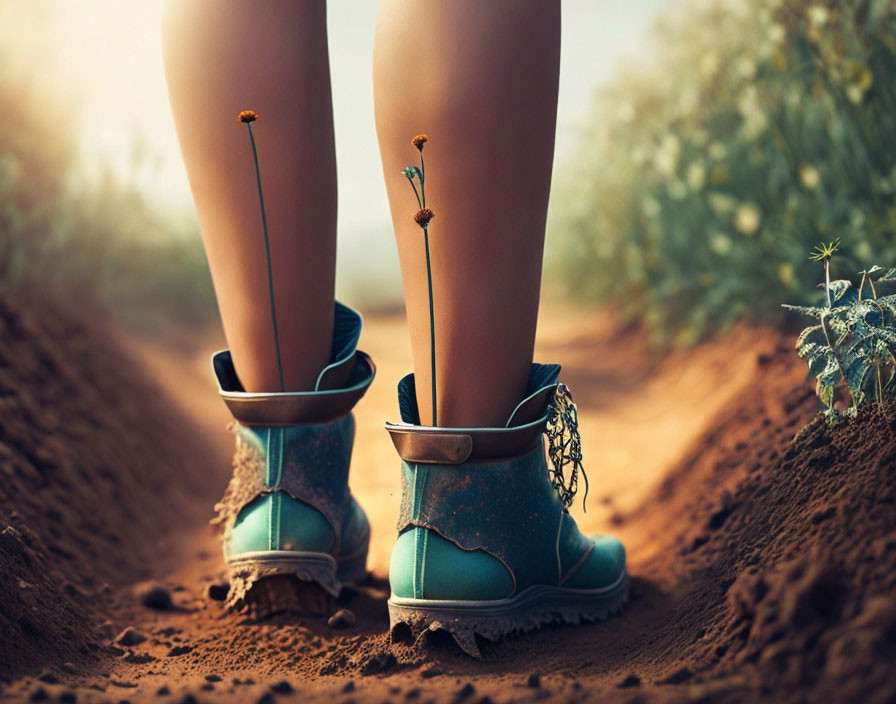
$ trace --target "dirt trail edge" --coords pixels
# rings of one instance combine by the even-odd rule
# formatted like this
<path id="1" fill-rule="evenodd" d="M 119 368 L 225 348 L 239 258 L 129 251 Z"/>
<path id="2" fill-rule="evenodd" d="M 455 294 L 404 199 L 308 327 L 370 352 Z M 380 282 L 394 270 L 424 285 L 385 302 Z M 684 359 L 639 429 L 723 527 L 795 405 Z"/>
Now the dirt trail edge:
<path id="1" fill-rule="evenodd" d="M 375 522 L 373 577 L 362 591 L 344 594 L 338 605 L 357 615 L 356 625 L 332 630 L 324 620 L 281 615 L 256 624 L 222 609 L 222 568 L 214 536 L 204 523 L 227 478 L 227 439 L 211 406 L 195 401 L 203 384 L 181 386 L 179 394 L 163 394 L 149 376 L 172 365 L 151 355 L 138 362 L 114 349 L 109 332 L 49 309 L 24 311 L 0 301 L 0 699 L 93 702 L 260 702 L 289 701 L 526 702 L 531 701 L 704 702 L 890 702 L 896 695 L 896 409 L 873 409 L 832 429 L 820 421 L 802 366 L 785 335 L 738 330 L 731 339 L 656 361 L 645 352 L 644 340 L 595 315 L 558 311 L 543 328 L 539 357 L 562 362 L 581 409 L 585 432 L 601 439 L 591 454 L 593 491 L 584 525 L 618 533 L 631 549 L 632 601 L 622 616 L 602 624 L 553 628 L 483 646 L 484 661 L 473 661 L 437 635 L 419 647 L 388 642 L 385 571 L 398 472 L 378 424 L 391 414 L 393 380 L 406 368 L 403 322 L 395 317 L 374 321 L 361 344 L 378 358 L 381 388 L 359 407 L 359 426 L 372 428 L 353 464 L 353 485 Z"/>

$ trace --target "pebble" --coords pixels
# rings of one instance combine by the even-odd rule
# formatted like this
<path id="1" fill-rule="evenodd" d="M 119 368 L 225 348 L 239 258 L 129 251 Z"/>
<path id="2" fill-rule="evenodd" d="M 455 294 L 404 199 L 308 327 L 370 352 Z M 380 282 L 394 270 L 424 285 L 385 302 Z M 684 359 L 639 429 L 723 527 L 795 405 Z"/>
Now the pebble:
<path id="1" fill-rule="evenodd" d="M 533 673 L 528 677 L 527 686 L 531 688 L 537 689 L 541 687 L 540 675 Z"/>
<path id="2" fill-rule="evenodd" d="M 636 687 L 640 686 L 641 682 L 640 678 L 636 674 L 631 674 L 620 682 L 617 687 L 621 689 L 627 688 Z"/>
<path id="3" fill-rule="evenodd" d="M 461 701 L 467 699 L 475 693 L 475 688 L 473 684 L 468 682 L 457 692 L 456 696 L 455 701 Z"/>
<path id="4" fill-rule="evenodd" d="M 277 694 L 289 694 L 293 692 L 293 688 L 288 681 L 283 680 L 271 686 L 270 689 L 273 692 Z"/>
<path id="5" fill-rule="evenodd" d="M 332 629 L 341 629 L 351 627 L 356 624 L 356 617 L 354 613 L 347 609 L 340 609 L 330 616 L 327 622 L 328 627 Z"/>
<path id="6" fill-rule="evenodd" d="M 210 599 L 216 601 L 225 601 L 229 593 L 229 585 L 225 583 L 223 584 L 213 584 L 208 585 L 207 594 Z"/>
<path id="7" fill-rule="evenodd" d="M 50 684 L 59 684 L 60 682 L 57 676 L 50 671 L 46 669 L 39 674 L 37 679 L 45 683 Z"/>
<path id="8" fill-rule="evenodd" d="M 135 595 L 138 599 L 145 607 L 161 611 L 168 611 L 173 610 L 174 605 L 169 591 L 156 582 L 150 581 L 139 583 L 134 590 Z"/>
<path id="9" fill-rule="evenodd" d="M 342 693 L 350 693 L 354 691 L 356 687 L 355 688 L 355 683 L 351 680 L 349 680 L 342 689 Z"/>
<path id="10" fill-rule="evenodd" d="M 62 670 L 70 674 L 77 674 L 78 670 L 75 664 L 71 662 L 64 662 L 61 666 Z"/>
<path id="11" fill-rule="evenodd" d="M 148 637 L 131 627 L 127 627 L 115 638 L 114 643 L 128 647 L 134 646 L 142 643 L 146 641 Z"/>

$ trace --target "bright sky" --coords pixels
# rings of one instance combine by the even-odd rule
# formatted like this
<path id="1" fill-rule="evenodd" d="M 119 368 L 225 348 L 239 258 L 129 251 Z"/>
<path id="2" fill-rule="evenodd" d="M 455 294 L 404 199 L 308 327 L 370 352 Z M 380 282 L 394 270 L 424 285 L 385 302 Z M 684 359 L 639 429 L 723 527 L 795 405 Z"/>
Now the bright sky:
<path id="1" fill-rule="evenodd" d="M 0 0 L 0 25 L 19 14 L 41 15 L 41 6 L 48 14 L 37 22 L 38 30 L 24 39 L 23 55 L 36 55 L 42 70 L 55 71 L 82 103 L 81 124 L 87 161 L 95 166 L 105 162 L 126 173 L 135 136 L 141 135 L 153 156 L 156 169 L 144 168 L 140 180 L 145 192 L 164 209 L 174 208 L 192 213 L 192 203 L 169 112 L 161 59 L 160 36 L 161 0 L 55 0 L 46 3 Z M 371 69 L 373 33 L 377 4 L 374 0 L 329 0 L 331 73 L 333 82 L 340 202 L 354 204 L 339 220 L 341 266 L 350 266 L 361 249 L 369 267 L 369 252 L 384 252 L 383 276 L 395 282 L 394 251 L 390 242 L 391 228 L 374 130 Z M 562 0 L 563 25 L 557 159 L 561 163 L 572 151 L 578 126 L 583 122 L 594 87 L 621 63 L 649 52 L 649 28 L 656 10 L 672 6 L 672 0 Z"/>

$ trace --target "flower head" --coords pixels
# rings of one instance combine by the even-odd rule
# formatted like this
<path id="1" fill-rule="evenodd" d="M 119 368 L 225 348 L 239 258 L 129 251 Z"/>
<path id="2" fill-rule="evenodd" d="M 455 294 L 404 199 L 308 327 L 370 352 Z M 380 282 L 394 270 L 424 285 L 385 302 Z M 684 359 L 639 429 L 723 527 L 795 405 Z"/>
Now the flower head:
<path id="1" fill-rule="evenodd" d="M 415 222 L 423 228 L 427 227 L 429 223 L 434 216 L 434 212 L 428 208 L 425 208 L 418 210 L 414 217 Z"/>
<path id="2" fill-rule="evenodd" d="M 250 123 L 258 119 L 258 114 L 251 110 L 244 110 L 239 113 L 238 118 L 239 121 L 245 123 Z"/>
<path id="3" fill-rule="evenodd" d="M 422 152 L 424 144 L 428 141 L 428 136 L 425 134 L 419 134 L 412 139 L 412 143 L 418 150 Z"/>
<path id="4" fill-rule="evenodd" d="M 831 260 L 835 252 L 839 249 L 840 243 L 840 238 L 827 244 L 823 242 L 816 246 L 809 257 L 811 261 L 827 262 Z"/>

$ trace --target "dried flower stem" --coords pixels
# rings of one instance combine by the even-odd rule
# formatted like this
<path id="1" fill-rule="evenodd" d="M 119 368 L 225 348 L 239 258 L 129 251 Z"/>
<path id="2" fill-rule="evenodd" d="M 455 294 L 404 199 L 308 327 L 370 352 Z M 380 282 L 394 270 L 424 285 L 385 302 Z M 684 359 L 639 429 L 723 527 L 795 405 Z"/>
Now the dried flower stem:
<path id="1" fill-rule="evenodd" d="M 428 231 L 428 225 L 423 228 L 424 232 L 424 237 L 426 257 L 429 304 L 430 326 L 431 362 L 431 383 L 432 405 L 432 423 L 434 427 L 438 425 L 437 420 L 437 402 L 436 379 L 436 355 L 434 321 L 434 304 L 431 262 Z"/>
<path id="2" fill-rule="evenodd" d="M 275 298 L 269 237 L 264 202 L 257 150 L 251 123 L 251 121 L 246 122 L 250 138 L 256 173 L 263 228 L 271 313 L 277 364 L 280 391 L 284 392 L 285 388 L 275 304 Z"/>
<path id="3" fill-rule="evenodd" d="M 434 427 L 438 427 L 437 416 L 436 358 L 434 307 L 433 284 L 428 229 L 428 224 L 423 227 L 427 270 L 430 325 L 431 369 L 432 423 Z M 425 166 L 421 148 L 419 149 L 421 166 L 420 173 L 421 192 L 420 196 L 421 208 L 426 208 L 425 187 Z"/>

